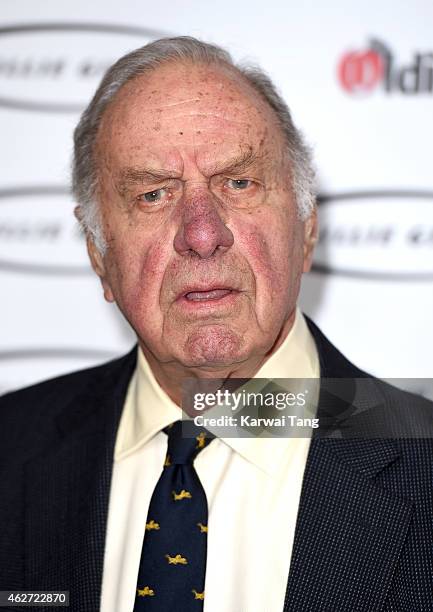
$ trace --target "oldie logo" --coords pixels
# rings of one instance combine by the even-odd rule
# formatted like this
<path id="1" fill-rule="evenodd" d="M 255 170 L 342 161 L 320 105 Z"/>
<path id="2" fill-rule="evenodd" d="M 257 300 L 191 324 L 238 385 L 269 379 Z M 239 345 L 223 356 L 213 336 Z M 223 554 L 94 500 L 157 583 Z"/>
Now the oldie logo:
<path id="1" fill-rule="evenodd" d="M 387 44 L 377 39 L 371 39 L 365 48 L 346 52 L 340 59 L 338 65 L 338 79 L 344 90 L 350 94 L 369 93 L 380 88 L 385 94 L 398 93 L 412 95 L 433 93 L 433 51 L 416 52 L 407 61 L 399 62 Z"/>
<path id="2" fill-rule="evenodd" d="M 89 274 L 91 270 L 83 238 L 73 214 L 74 203 L 66 187 L 36 187 L 30 188 L 0 190 L 0 270 L 46 274 Z"/>
<path id="3" fill-rule="evenodd" d="M 319 203 L 320 238 L 316 249 L 313 269 L 317 272 L 328 273 L 356 277 L 386 280 L 429 281 L 433 280 L 433 192 L 390 192 L 364 192 L 322 196 Z"/>
<path id="4" fill-rule="evenodd" d="M 18 109 L 55 112 L 79 112 L 87 104 L 107 68 L 123 54 L 165 34 L 145 28 L 97 24 L 83 24 L 65 23 L 63 24 L 43 24 L 21 25 L 0 28 L 0 105 Z"/>

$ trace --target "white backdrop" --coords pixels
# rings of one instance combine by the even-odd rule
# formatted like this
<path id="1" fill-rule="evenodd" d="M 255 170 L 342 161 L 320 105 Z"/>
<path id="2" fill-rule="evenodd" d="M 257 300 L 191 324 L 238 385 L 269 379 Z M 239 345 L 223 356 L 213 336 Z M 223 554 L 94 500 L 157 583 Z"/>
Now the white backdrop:
<path id="1" fill-rule="evenodd" d="M 72 214 L 74 204 L 68 193 L 72 129 L 107 65 L 125 52 L 163 35 L 189 34 L 227 47 L 236 58 L 256 61 L 270 73 L 287 100 L 296 121 L 314 147 L 319 175 L 321 234 L 314 270 L 304 281 L 300 303 L 338 347 L 358 365 L 381 377 L 433 377 L 433 362 L 430 348 L 433 344 L 433 178 L 431 152 L 433 137 L 433 4 L 428 0 L 397 0 L 352 2 L 333 0 L 326 2 L 271 0 L 265 2 L 182 0 L 159 2 L 125 0 L 111 4 L 105 0 L 62 2 L 51 0 L 2 0 L 0 11 L 0 359 L 0 392 L 63 372 L 97 363 L 128 350 L 135 338 L 114 307 L 104 303 L 97 279 L 91 274 L 82 239 L 77 232 Z M 422 392 L 422 382 L 413 383 Z"/>

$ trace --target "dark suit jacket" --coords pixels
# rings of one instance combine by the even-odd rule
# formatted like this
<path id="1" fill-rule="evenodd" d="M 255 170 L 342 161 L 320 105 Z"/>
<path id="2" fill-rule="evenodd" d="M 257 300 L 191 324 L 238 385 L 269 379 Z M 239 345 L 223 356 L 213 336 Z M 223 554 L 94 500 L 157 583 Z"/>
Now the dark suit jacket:
<path id="1" fill-rule="evenodd" d="M 356 400 L 362 411 L 354 413 L 350 397 L 342 402 L 330 401 L 332 393 L 322 390 L 319 412 L 328 424 L 326 437 L 317 435 L 312 441 L 305 472 L 290 568 L 284 611 L 303 612 L 416 612 L 433 610 L 433 444 L 430 435 L 432 415 L 431 403 L 373 380 L 352 365 L 334 348 L 313 323 L 309 323 L 319 351 L 322 377 L 366 379 Z M 7 395 L 0 399 L 0 590 L 69 590 L 71 597 L 70 612 L 98 612 L 99 608 L 112 462 L 117 429 L 129 380 L 135 367 L 136 348 L 127 355 L 105 365 L 64 376 Z M 379 426 L 389 418 L 394 422 L 399 439 L 371 438 L 371 415 L 378 415 Z M 414 439 L 402 439 L 414 413 L 420 415 Z M 350 420 L 366 437 L 348 435 Z"/>

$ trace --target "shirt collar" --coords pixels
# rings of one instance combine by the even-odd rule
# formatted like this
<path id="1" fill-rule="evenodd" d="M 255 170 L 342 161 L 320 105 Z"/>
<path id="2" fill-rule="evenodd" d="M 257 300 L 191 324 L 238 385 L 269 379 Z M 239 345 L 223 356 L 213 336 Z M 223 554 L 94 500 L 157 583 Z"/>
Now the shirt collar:
<path id="1" fill-rule="evenodd" d="M 137 366 L 131 379 L 128 389 L 116 440 L 115 460 L 120 460 L 137 450 L 156 434 L 169 424 L 182 418 L 182 411 L 159 385 L 140 347 L 138 347 L 138 353 Z"/>
<path id="2" fill-rule="evenodd" d="M 170 423 L 183 417 L 182 411 L 159 386 L 143 353 L 139 347 L 138 354 L 137 367 L 130 381 L 116 440 L 115 461 L 120 461 L 142 447 L 146 442 Z M 253 378 L 318 378 L 321 374 L 316 346 L 301 311 L 297 309 L 294 323 L 289 333 L 278 349 L 268 359 Z M 225 438 L 221 440 L 247 460 L 269 474 L 287 452 L 295 452 L 300 438 Z"/>

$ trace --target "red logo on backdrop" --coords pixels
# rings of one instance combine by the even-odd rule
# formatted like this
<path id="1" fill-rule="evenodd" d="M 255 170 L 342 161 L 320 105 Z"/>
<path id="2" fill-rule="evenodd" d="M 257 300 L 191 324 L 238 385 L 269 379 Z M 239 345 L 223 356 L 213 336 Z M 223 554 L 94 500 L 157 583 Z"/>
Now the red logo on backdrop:
<path id="1" fill-rule="evenodd" d="M 344 89 L 350 93 L 368 92 L 378 85 L 383 77 L 384 71 L 384 62 L 382 57 L 377 51 L 370 49 L 362 51 L 354 51 L 344 54 L 340 62 L 338 70 L 339 72 L 339 79 Z"/>
<path id="2" fill-rule="evenodd" d="M 403 65 L 399 65 L 389 47 L 381 41 L 376 39 L 371 39 L 364 50 L 352 50 L 343 54 L 338 64 L 338 78 L 341 85 L 348 94 L 367 94 L 379 88 L 386 94 L 396 93 L 409 95 L 428 94 L 433 94 L 433 52 L 414 53 L 409 62 Z"/>

